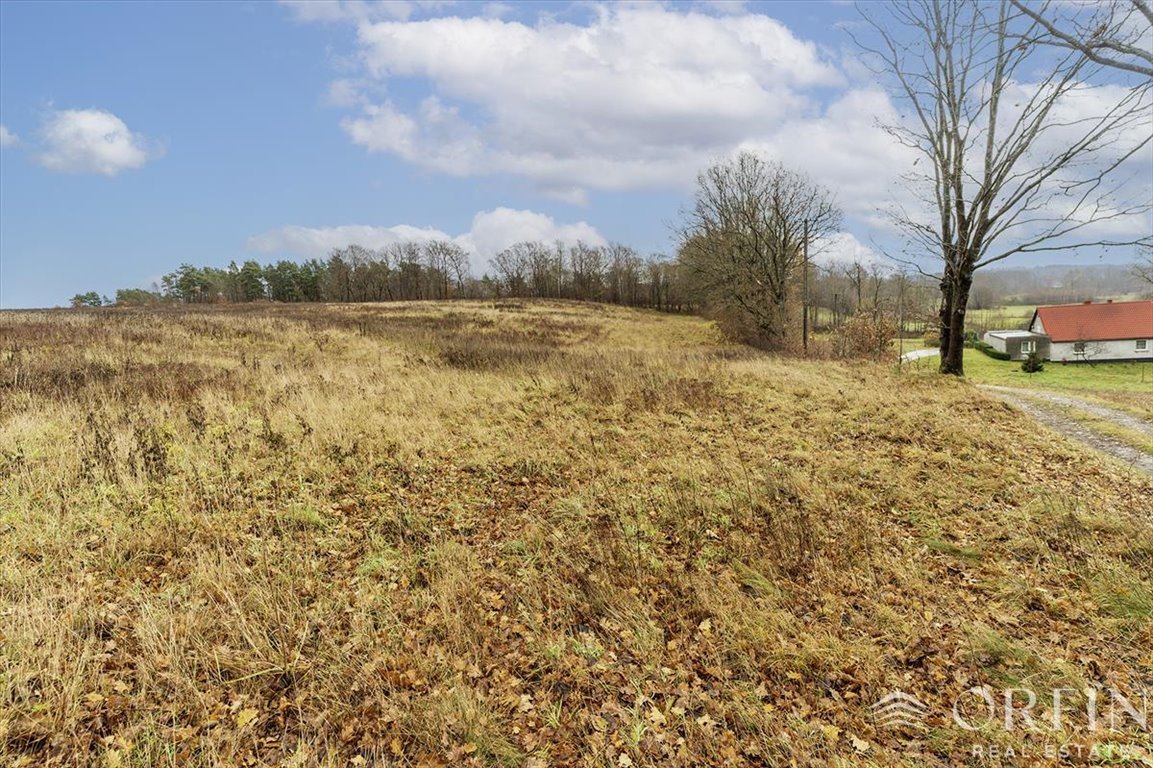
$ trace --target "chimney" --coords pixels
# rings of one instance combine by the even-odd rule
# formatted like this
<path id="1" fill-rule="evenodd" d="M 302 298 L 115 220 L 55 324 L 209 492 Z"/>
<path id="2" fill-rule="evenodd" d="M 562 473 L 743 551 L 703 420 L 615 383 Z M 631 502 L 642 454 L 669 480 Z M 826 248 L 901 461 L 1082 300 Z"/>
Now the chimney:
<path id="1" fill-rule="evenodd" d="M 1092 303 L 1091 300 L 1086 300 L 1081 303 L 1084 305 L 1089 305 Z"/>
<path id="2" fill-rule="evenodd" d="M 1112 304 L 1113 302 L 1113 300 L 1111 299 L 1109 299 L 1105 302 L 1108 304 Z"/>

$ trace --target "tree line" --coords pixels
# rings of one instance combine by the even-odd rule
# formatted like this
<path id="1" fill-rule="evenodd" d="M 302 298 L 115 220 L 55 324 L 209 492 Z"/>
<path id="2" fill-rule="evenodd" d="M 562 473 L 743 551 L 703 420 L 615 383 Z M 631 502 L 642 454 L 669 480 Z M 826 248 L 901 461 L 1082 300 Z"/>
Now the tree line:
<path id="1" fill-rule="evenodd" d="M 491 270 L 476 278 L 471 269 L 468 252 L 457 244 L 443 239 L 394 243 L 375 250 L 354 244 L 332 250 L 326 259 L 312 259 L 300 262 L 284 260 L 262 265 L 253 259 L 220 267 L 185 264 L 163 276 L 153 289 L 129 288 L 118 290 L 113 300 L 93 292 L 74 295 L 72 306 L 140 306 L 166 303 L 189 304 L 237 303 L 259 301 L 292 302 L 371 302 L 466 299 L 549 298 L 603 302 L 673 311 L 692 311 L 694 302 L 682 289 L 677 262 L 661 254 L 644 256 L 629 246 L 618 244 L 602 246 L 579 243 L 523 241 L 506 248 L 490 260 Z"/>

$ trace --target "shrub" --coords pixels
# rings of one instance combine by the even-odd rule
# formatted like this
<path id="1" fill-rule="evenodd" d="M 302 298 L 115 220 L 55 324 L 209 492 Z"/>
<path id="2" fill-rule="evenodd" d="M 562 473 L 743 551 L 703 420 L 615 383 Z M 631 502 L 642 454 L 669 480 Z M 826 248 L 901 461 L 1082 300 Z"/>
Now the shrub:
<path id="1" fill-rule="evenodd" d="M 884 313 L 876 315 L 858 313 L 847 320 L 838 331 L 840 347 L 844 355 L 848 357 L 882 359 L 891 348 L 891 342 L 898 332 L 897 323 L 892 316 Z"/>
<path id="2" fill-rule="evenodd" d="M 162 299 L 160 294 L 144 289 L 133 289 L 118 289 L 116 293 L 115 306 L 130 306 L 134 307 L 155 305 L 160 303 Z"/>
<path id="3" fill-rule="evenodd" d="M 101 307 L 109 303 L 106 298 L 102 297 L 95 291 L 90 291 L 83 294 L 77 294 L 70 299 L 72 308 L 91 307 Z"/>
<path id="4" fill-rule="evenodd" d="M 1034 373 L 1042 371 L 1044 367 L 1043 361 L 1036 352 L 1032 352 L 1021 362 L 1021 371 L 1028 373 Z"/>
<path id="5" fill-rule="evenodd" d="M 1011 355 L 1007 353 L 997 350 L 990 345 L 982 341 L 975 341 L 973 347 L 979 350 L 988 356 L 995 359 L 1006 361 L 1011 360 Z"/>

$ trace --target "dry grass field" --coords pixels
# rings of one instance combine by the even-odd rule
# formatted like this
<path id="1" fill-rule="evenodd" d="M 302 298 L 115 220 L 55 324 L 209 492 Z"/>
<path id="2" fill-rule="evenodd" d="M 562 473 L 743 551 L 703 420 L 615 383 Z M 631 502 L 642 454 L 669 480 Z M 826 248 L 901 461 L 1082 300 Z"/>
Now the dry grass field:
<path id="1" fill-rule="evenodd" d="M 887 367 L 779 360 L 724 343 L 702 319 L 564 303 L 462 303 L 0 313 L 0 764 L 20 766 L 789 766 L 1021 764 L 972 747 L 1148 746 L 1149 735 L 1130 723 L 1111 733 L 1067 717 L 1060 731 L 962 730 L 950 717 L 953 698 L 972 686 L 1153 688 L 1153 483 L 1061 441 L 965 382 L 896 374 Z M 874 723 L 869 706 L 895 688 L 917 695 L 931 710 L 922 726 L 893 729 Z"/>

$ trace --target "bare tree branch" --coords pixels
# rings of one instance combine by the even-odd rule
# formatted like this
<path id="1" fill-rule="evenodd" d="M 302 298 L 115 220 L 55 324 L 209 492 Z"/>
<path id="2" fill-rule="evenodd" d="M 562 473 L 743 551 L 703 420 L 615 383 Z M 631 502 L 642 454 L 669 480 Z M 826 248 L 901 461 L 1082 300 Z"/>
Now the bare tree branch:
<path id="1" fill-rule="evenodd" d="M 1140 38 L 1140 32 L 1126 31 L 1132 20 L 1136 20 L 1134 12 L 1145 18 L 1145 33 L 1153 26 L 1153 11 L 1145 0 L 1117 0 L 1103 5 L 1100 13 L 1088 25 L 1077 25 L 1074 20 L 1069 22 L 1073 29 L 1062 29 L 1056 15 L 1046 16 L 1052 4 L 1047 2 L 1038 9 L 1035 5 L 1021 0 L 1011 0 L 1013 7 L 1037 24 L 1046 34 L 1029 38 L 1029 42 L 1049 44 L 1077 51 L 1091 61 L 1100 65 L 1141 75 L 1153 79 L 1153 51 L 1133 41 Z"/>

